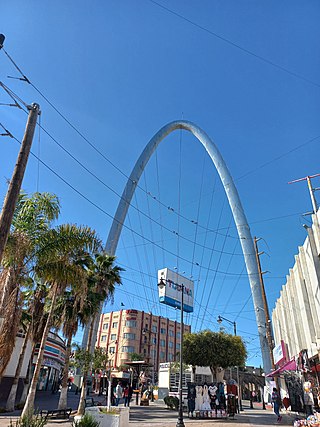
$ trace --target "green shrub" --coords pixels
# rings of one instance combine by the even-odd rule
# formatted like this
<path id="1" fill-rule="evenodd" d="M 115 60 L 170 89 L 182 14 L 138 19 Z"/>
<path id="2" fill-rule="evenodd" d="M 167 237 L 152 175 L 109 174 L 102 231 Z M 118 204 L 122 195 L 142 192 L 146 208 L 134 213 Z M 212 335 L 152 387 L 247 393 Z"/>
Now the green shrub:
<path id="1" fill-rule="evenodd" d="M 93 418 L 93 416 L 87 413 L 78 421 L 74 421 L 73 426 L 76 427 L 99 427 L 100 423 Z"/>
<path id="2" fill-rule="evenodd" d="M 14 423 L 11 419 L 9 427 L 42 427 L 47 423 L 46 419 L 37 414 L 38 415 L 29 416 L 27 416 L 17 419 Z"/>
<path id="3" fill-rule="evenodd" d="M 165 404 L 171 409 L 176 409 L 176 411 L 179 407 L 179 399 L 177 397 L 171 396 L 165 396 L 164 399 Z"/>

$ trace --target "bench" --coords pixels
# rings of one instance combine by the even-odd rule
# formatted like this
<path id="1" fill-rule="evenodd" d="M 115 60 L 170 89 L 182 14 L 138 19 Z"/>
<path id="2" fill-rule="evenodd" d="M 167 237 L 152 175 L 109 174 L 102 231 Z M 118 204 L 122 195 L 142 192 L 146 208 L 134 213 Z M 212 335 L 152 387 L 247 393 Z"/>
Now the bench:
<path id="1" fill-rule="evenodd" d="M 103 402 L 96 401 L 92 398 L 86 398 L 85 401 L 85 407 L 99 406 L 103 406 Z"/>
<path id="2" fill-rule="evenodd" d="M 69 419 L 70 416 L 72 411 L 72 408 L 67 408 L 69 409 L 65 409 L 47 410 L 41 410 L 40 414 L 41 418 L 43 418 L 47 419 L 50 417 L 61 418 L 65 418 Z"/>

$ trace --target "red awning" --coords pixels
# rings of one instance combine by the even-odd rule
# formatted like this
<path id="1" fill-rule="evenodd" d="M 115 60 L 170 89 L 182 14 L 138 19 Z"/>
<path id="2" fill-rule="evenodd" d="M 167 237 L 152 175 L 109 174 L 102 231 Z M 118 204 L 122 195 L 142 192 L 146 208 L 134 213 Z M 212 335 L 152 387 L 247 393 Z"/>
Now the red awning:
<path id="1" fill-rule="evenodd" d="M 281 372 L 288 371 L 293 371 L 297 369 L 297 365 L 295 360 L 294 359 L 288 362 L 287 362 L 282 366 L 266 375 L 266 377 L 272 377 L 281 373 Z"/>

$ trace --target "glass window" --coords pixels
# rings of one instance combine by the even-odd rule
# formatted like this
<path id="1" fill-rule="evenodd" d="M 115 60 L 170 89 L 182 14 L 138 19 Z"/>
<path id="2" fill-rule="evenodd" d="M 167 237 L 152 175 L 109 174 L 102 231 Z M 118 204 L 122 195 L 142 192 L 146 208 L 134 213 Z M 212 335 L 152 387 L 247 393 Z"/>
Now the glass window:
<path id="1" fill-rule="evenodd" d="M 165 328 L 161 328 L 160 331 L 161 334 L 165 334 L 166 333 L 166 329 Z"/>
<path id="2" fill-rule="evenodd" d="M 175 360 L 174 359 L 173 354 L 170 353 L 168 356 L 168 360 L 171 361 Z"/>
<path id="3" fill-rule="evenodd" d="M 173 342 L 171 341 L 169 341 L 169 348 L 173 348 Z"/>
<path id="4" fill-rule="evenodd" d="M 156 355 L 156 351 L 155 350 L 151 350 L 150 354 L 153 359 L 154 359 L 155 355 Z"/>
<path id="5" fill-rule="evenodd" d="M 127 327 L 137 327 L 137 321 L 135 320 L 126 320 L 125 325 Z"/>
<path id="6" fill-rule="evenodd" d="M 148 337 L 144 336 L 144 344 L 148 343 L 147 342 L 147 338 Z"/>
<path id="7" fill-rule="evenodd" d="M 143 349 L 143 354 L 146 355 L 147 351 L 146 349 Z"/>
<path id="8" fill-rule="evenodd" d="M 180 339 L 180 337 L 181 333 L 179 332 L 177 332 L 177 338 Z"/>
<path id="9" fill-rule="evenodd" d="M 104 342 L 107 340 L 107 335 L 102 335 L 101 337 L 101 341 Z"/>
<path id="10" fill-rule="evenodd" d="M 172 337 L 174 336 L 174 332 L 171 330 L 169 330 L 169 336 Z"/>
<path id="11" fill-rule="evenodd" d="M 115 352 L 115 347 L 109 347 L 109 352 L 110 354 L 114 354 Z"/>
<path id="12" fill-rule="evenodd" d="M 163 339 L 160 340 L 160 345 L 161 347 L 165 347 L 165 340 Z"/>
<path id="13" fill-rule="evenodd" d="M 156 333 L 157 331 L 157 326 L 153 325 L 152 328 L 152 332 Z"/>
<path id="14" fill-rule="evenodd" d="M 136 339 L 136 335 L 133 333 L 124 333 L 123 336 L 124 339 L 129 339 L 134 340 Z"/>
<path id="15" fill-rule="evenodd" d="M 152 339 L 152 344 L 156 344 L 157 343 L 157 339 L 158 338 L 154 337 Z"/>
<path id="16" fill-rule="evenodd" d="M 122 352 L 130 353 L 134 353 L 134 346 L 123 346 L 122 348 Z"/>
<path id="17" fill-rule="evenodd" d="M 176 345 L 177 350 L 180 350 L 180 344 L 178 342 Z"/>
<path id="18" fill-rule="evenodd" d="M 104 323 L 103 326 L 103 330 L 109 329 L 108 328 L 109 324 L 108 323 Z"/>
<path id="19" fill-rule="evenodd" d="M 117 328 L 118 324 L 118 322 L 113 322 L 112 324 L 112 328 Z"/>
<path id="20" fill-rule="evenodd" d="M 160 358 L 163 360 L 165 357 L 165 353 L 166 352 L 162 351 L 160 353 Z"/>
<path id="21" fill-rule="evenodd" d="M 116 340 L 116 334 L 111 334 L 110 338 L 112 342 L 113 341 Z"/>

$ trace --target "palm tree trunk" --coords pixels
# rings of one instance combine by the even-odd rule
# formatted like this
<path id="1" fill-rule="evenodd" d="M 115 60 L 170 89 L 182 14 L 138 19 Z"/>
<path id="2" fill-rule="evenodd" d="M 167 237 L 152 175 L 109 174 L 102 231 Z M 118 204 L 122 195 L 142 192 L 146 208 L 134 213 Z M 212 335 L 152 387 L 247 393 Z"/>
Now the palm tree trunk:
<path id="1" fill-rule="evenodd" d="M 21 416 L 21 418 L 25 417 L 29 417 L 33 415 L 34 409 L 34 403 L 37 385 L 43 359 L 46 341 L 50 330 L 53 312 L 57 295 L 58 285 L 55 283 L 54 285 L 52 298 L 51 305 L 46 324 L 44 330 L 39 349 L 39 351 L 31 383 L 27 397 Z"/>
<path id="2" fill-rule="evenodd" d="M 15 285 L 16 285 L 15 280 L 14 268 L 12 267 L 8 267 L 10 268 L 6 268 L 1 272 L 0 279 L 0 314 L 4 314 L 6 305 L 7 304 L 7 300 L 9 296 L 14 289 Z"/>
<path id="3" fill-rule="evenodd" d="M 67 399 L 68 383 L 69 365 L 69 361 L 71 352 L 72 334 L 70 334 L 67 340 L 65 358 L 65 362 L 63 371 L 62 386 L 60 393 L 59 401 L 58 405 L 58 409 L 67 409 Z"/>
<path id="4" fill-rule="evenodd" d="M 29 362 L 26 377 L 24 381 L 24 385 L 21 397 L 20 396 L 20 400 L 19 405 L 24 405 L 27 397 L 30 383 L 31 379 L 31 370 L 34 352 L 32 350 L 32 353 Z"/>
<path id="5" fill-rule="evenodd" d="M 31 326 L 30 323 L 26 332 L 18 362 L 16 369 L 15 375 L 8 398 L 6 404 L 6 411 L 10 412 L 14 411 L 16 395 L 21 371 L 24 359 L 25 353 L 29 339 L 30 334 L 31 330 Z"/>
<path id="6" fill-rule="evenodd" d="M 84 415 L 85 409 L 85 401 L 87 389 L 87 378 L 88 372 L 87 368 L 85 368 L 83 374 L 81 392 L 78 408 L 77 413 L 77 415 Z M 93 330 L 94 322 L 95 318 L 93 316 L 93 319 L 90 324 L 89 334 L 88 339 L 86 350 L 88 352 L 90 351 L 91 347 L 91 343 L 93 334 Z"/>

